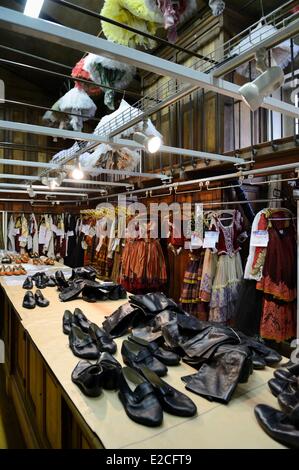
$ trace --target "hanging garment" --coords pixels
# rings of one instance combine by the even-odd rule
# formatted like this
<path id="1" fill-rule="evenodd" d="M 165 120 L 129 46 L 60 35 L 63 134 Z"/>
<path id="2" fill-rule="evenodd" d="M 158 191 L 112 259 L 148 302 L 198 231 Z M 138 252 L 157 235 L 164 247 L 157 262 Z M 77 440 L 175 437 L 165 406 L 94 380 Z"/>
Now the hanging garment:
<path id="1" fill-rule="evenodd" d="M 263 270 L 264 263 L 266 255 L 267 247 L 257 247 L 250 245 L 250 249 L 245 268 L 244 279 L 253 280 L 257 281 L 261 279 Z M 268 226 L 266 215 L 266 208 L 257 213 L 255 217 L 252 225 L 251 236 L 252 237 L 254 232 L 258 230 L 267 230 Z"/>
<path id="2" fill-rule="evenodd" d="M 214 214 L 211 223 L 211 229 L 219 232 L 219 237 L 217 247 L 218 259 L 215 274 L 213 281 L 210 302 L 210 307 L 209 320 L 217 322 L 226 323 L 230 322 L 234 318 L 235 312 L 236 302 L 238 298 L 238 292 L 240 284 L 243 278 L 243 271 L 240 253 L 240 243 L 244 241 L 247 237 L 244 227 L 243 219 L 239 211 L 235 210 L 232 213 L 232 220 L 230 224 L 226 226 L 222 224 L 221 216 L 222 212 Z"/>
<path id="3" fill-rule="evenodd" d="M 200 285 L 200 289 L 199 296 L 202 301 L 206 303 L 209 303 L 211 299 L 211 295 L 212 291 L 213 281 L 215 277 L 216 270 L 218 258 L 217 252 L 214 252 L 210 249 L 205 249 L 204 260 L 202 270 L 202 277 Z"/>
<path id="4" fill-rule="evenodd" d="M 158 7 L 163 15 L 164 23 L 164 27 L 167 31 L 167 37 L 170 42 L 175 42 L 177 39 L 177 26 L 189 17 L 196 11 L 197 5 L 196 0 L 179 0 L 175 2 L 171 0 L 156 0 Z M 153 0 L 146 0 L 146 3 L 151 3 Z"/>
<path id="5" fill-rule="evenodd" d="M 74 78 L 78 78 L 91 81 L 98 81 L 91 77 L 91 76 L 86 66 L 86 62 L 88 57 L 88 54 L 87 56 L 82 58 L 75 66 L 72 71 L 72 77 Z M 98 86 L 92 84 L 76 81 L 75 80 L 75 84 L 80 88 L 80 87 L 90 96 L 98 96 L 102 93 L 102 89 Z"/>
<path id="6" fill-rule="evenodd" d="M 32 251 L 34 253 L 38 253 L 39 248 L 38 245 L 38 227 L 36 219 L 34 214 L 33 213 L 30 215 L 29 224 L 29 231 L 27 247 L 28 251 Z"/>
<path id="7" fill-rule="evenodd" d="M 242 332 L 247 335 L 252 337 L 260 335 L 260 326 L 262 311 L 263 293 L 256 289 L 256 281 L 252 280 L 248 280 L 244 279 L 242 283 L 240 288 L 239 295 L 236 306 L 235 321 L 235 327 Z"/>
<path id="8" fill-rule="evenodd" d="M 8 229 L 8 250 L 14 252 L 15 250 L 15 222 L 14 217 L 15 216 L 11 215 L 9 220 Z"/>
<path id="9" fill-rule="evenodd" d="M 256 288 L 264 292 L 262 315 L 260 333 L 262 337 L 279 342 L 290 339 L 296 336 L 296 300 L 297 294 L 296 287 L 297 283 L 296 266 L 297 255 L 296 252 L 296 236 L 294 227 L 292 222 L 285 220 L 275 220 L 275 218 L 280 219 L 286 218 L 286 214 L 283 210 L 268 211 L 271 219 L 271 225 L 268 229 L 269 239 L 262 277 L 258 282 Z"/>
<path id="10" fill-rule="evenodd" d="M 163 17 L 154 0 L 150 1 L 150 5 L 142 0 L 105 0 L 104 5 L 101 11 L 101 15 L 132 27 L 143 32 L 155 35 L 157 28 L 163 24 Z M 156 47 L 156 42 L 153 40 L 130 31 L 108 23 L 103 20 L 101 24 L 104 34 L 108 40 L 116 43 L 134 48 L 141 46 L 150 49 Z"/>
<path id="11" fill-rule="evenodd" d="M 89 73 L 92 80 L 106 86 L 119 89 L 126 89 L 136 73 L 136 68 L 123 62 L 115 61 L 111 59 L 93 54 L 88 54 L 84 61 L 84 67 Z M 115 109 L 114 102 L 115 93 L 113 89 L 104 88 L 104 103 L 109 109 L 113 110 Z"/>
<path id="12" fill-rule="evenodd" d="M 21 225 L 20 238 L 19 242 L 20 248 L 24 248 L 23 249 L 27 247 L 29 233 L 29 229 L 28 222 L 24 214 L 22 214 L 21 219 Z"/>
<path id="13" fill-rule="evenodd" d="M 231 50 L 229 55 L 232 57 L 243 53 L 253 46 L 270 37 L 278 31 L 273 25 L 263 23 L 262 19 L 257 26 L 250 33 L 250 35 L 240 41 L 240 43 Z M 272 48 L 270 52 L 271 56 L 271 66 L 278 66 L 283 69 L 291 62 L 291 54 L 290 41 L 286 40 Z M 256 67 L 256 60 L 254 59 L 250 66 L 248 62 L 241 65 L 236 70 L 239 74 L 247 78 L 255 79 L 258 75 Z M 295 44 L 293 46 L 293 53 L 294 57 L 299 53 L 299 46 Z"/>
<path id="14" fill-rule="evenodd" d="M 204 250 L 202 250 L 198 253 L 190 253 L 190 259 L 184 277 L 180 300 L 180 305 L 183 310 L 203 320 L 207 320 L 205 305 L 201 302 L 200 295 L 200 288 L 202 277 L 202 272 L 204 257 Z"/>
<path id="15" fill-rule="evenodd" d="M 222 0 L 209 0 L 209 6 L 211 9 L 212 13 L 214 16 L 218 16 L 220 15 L 224 12 L 225 8 L 225 2 Z"/>

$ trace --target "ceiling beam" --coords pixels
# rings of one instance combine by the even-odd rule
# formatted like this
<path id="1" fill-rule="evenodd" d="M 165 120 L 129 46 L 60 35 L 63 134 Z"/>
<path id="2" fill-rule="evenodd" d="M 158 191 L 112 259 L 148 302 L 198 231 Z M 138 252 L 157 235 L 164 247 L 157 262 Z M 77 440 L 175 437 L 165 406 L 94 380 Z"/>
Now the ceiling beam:
<path id="1" fill-rule="evenodd" d="M 124 46 L 90 35 L 89 34 L 39 19 L 32 18 L 12 10 L 0 7 L 0 26 L 6 29 L 22 34 L 28 35 L 39 40 L 42 39 L 58 45 L 72 48 L 80 51 L 84 53 L 89 52 L 104 56 L 114 60 L 126 63 L 159 75 L 172 77 L 181 82 L 185 82 L 236 99 L 240 99 L 239 86 L 208 74 L 187 67 L 146 53 L 141 51 Z M 293 106 L 273 98 L 266 98 L 263 102 L 262 107 L 288 115 L 292 117 L 299 118 L 299 109 Z M 295 20 L 295 29 L 299 30 L 299 20 Z"/>
<path id="2" fill-rule="evenodd" d="M 119 148 L 127 147 L 136 150 L 144 150 L 145 147 L 131 140 L 113 138 L 112 140 L 106 136 L 102 136 L 95 134 L 78 132 L 41 126 L 9 121 L 0 120 L 0 129 L 49 136 L 82 141 L 102 143 Z M 207 159 L 219 161 L 230 162 L 234 164 L 244 163 L 243 158 L 232 157 L 186 149 L 171 147 L 162 145 L 159 151 L 162 153 L 172 154 L 185 156 L 186 155 L 196 158 Z"/>

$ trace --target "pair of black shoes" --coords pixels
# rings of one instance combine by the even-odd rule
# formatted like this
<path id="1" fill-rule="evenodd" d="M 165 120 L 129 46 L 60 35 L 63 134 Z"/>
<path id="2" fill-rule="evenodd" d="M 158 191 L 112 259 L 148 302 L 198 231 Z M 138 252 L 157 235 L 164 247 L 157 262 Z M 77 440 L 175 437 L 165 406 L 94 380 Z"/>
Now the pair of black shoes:
<path id="1" fill-rule="evenodd" d="M 63 332 L 69 336 L 69 344 L 71 349 L 75 356 L 84 359 L 98 359 L 101 352 L 106 352 L 111 354 L 115 353 L 117 348 L 116 344 L 110 336 L 104 330 L 88 320 L 87 318 L 79 308 L 75 308 L 74 314 L 68 310 L 65 311 L 63 318 Z"/>
<path id="2" fill-rule="evenodd" d="M 166 375 L 168 370 L 166 365 L 178 365 L 180 361 L 179 356 L 171 351 L 167 351 L 159 346 L 155 343 L 150 343 L 140 338 L 133 336 L 129 336 L 129 341 L 123 340 L 121 352 L 124 363 L 129 366 L 138 370 L 139 370 L 143 365 L 161 377 Z"/>
<path id="3" fill-rule="evenodd" d="M 153 427 L 161 425 L 163 420 L 163 410 L 173 415 L 184 417 L 190 417 L 195 415 L 197 411 L 196 406 L 192 400 L 184 394 L 169 385 L 164 381 L 154 372 L 148 368 L 141 365 L 138 369 L 138 371 L 130 367 L 124 367 L 121 371 L 119 379 L 119 397 L 129 418 L 138 423 L 147 426 Z"/>
<path id="4" fill-rule="evenodd" d="M 272 394 L 278 398 L 278 402 L 280 406 L 281 411 L 267 405 L 258 405 L 255 409 L 255 414 L 259 423 L 266 433 L 270 435 L 275 440 L 291 448 L 299 449 L 299 364 L 290 366 L 288 369 L 279 369 L 274 372 L 275 378 L 269 381 L 269 386 Z"/>
<path id="5" fill-rule="evenodd" d="M 125 289 L 120 285 L 105 286 L 101 286 L 94 287 L 86 285 L 82 292 L 82 296 L 83 300 L 89 302 L 93 303 L 99 301 L 105 301 L 110 300 L 115 301 L 127 298 L 127 293 Z"/>
<path id="6" fill-rule="evenodd" d="M 27 292 L 24 297 L 23 302 L 23 308 L 30 309 L 34 309 L 36 306 L 44 308 L 49 306 L 50 302 L 45 298 L 40 290 L 37 290 L 34 295 L 31 291 Z"/>
<path id="7" fill-rule="evenodd" d="M 43 272 L 40 272 L 36 273 L 32 276 L 28 276 L 25 280 L 23 284 L 23 288 L 27 290 L 29 290 L 33 289 L 34 283 L 34 281 L 37 288 L 38 289 L 43 289 L 47 287 L 54 287 L 56 286 L 56 282 L 54 276 L 48 276 L 44 273 Z"/>
<path id="8" fill-rule="evenodd" d="M 94 364 L 88 361 L 83 360 L 79 362 L 72 373 L 72 380 L 80 389 L 84 395 L 91 397 L 97 397 L 101 395 L 102 389 L 111 390 L 116 390 L 118 387 L 120 371 L 121 371 L 121 364 L 110 354 L 104 351 L 101 355 L 98 361 Z"/>

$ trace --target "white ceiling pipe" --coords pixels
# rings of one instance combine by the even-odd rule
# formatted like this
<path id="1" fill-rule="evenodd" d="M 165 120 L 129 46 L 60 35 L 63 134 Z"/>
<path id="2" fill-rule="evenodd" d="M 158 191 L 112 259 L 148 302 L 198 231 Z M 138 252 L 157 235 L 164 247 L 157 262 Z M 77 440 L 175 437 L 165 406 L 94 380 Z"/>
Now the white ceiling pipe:
<path id="1" fill-rule="evenodd" d="M 84 167 L 83 170 L 86 173 L 92 172 L 96 175 L 104 174 L 120 176 L 126 176 L 141 177 L 157 179 L 169 179 L 168 175 L 157 173 L 148 173 L 133 171 L 113 170 L 103 169 L 99 169 Z M 55 164 L 22 160 L 0 159 L 0 165 L 8 165 L 15 166 L 43 168 L 53 170 L 60 169 L 61 165 Z M 66 165 L 65 168 L 67 171 L 71 171 L 74 167 L 70 165 Z M 32 178 L 37 179 L 38 175 Z"/>
<path id="2" fill-rule="evenodd" d="M 98 189 L 82 188 L 62 187 L 58 187 L 58 185 L 55 189 L 55 190 L 59 190 L 62 195 L 65 191 L 70 193 L 80 191 L 84 193 L 98 193 L 102 190 Z M 29 186 L 29 184 L 24 184 L 4 183 L 0 183 L 0 187 L 2 188 L 6 188 L 27 189 Z M 48 187 L 43 185 L 31 185 L 31 186 L 34 191 L 37 190 L 45 190 L 49 191 Z"/>
<path id="3" fill-rule="evenodd" d="M 16 11 L 0 7 L 0 25 L 5 28 L 35 38 L 40 39 L 75 49 L 84 53 L 87 51 L 95 54 L 104 56 L 117 61 L 124 62 L 150 72 L 164 76 L 172 77 L 179 81 L 191 84 L 236 99 L 240 99 L 239 86 L 221 79 L 217 79 L 210 74 L 207 74 L 144 52 L 114 43 L 92 35 L 44 20 L 28 17 Z M 265 98 L 262 107 L 288 115 L 292 117 L 299 117 L 299 109 L 294 106 L 276 99 L 270 98 Z M 291 35 L 295 35 L 299 30 L 299 20 L 295 20 L 288 26 Z"/>
<path id="4" fill-rule="evenodd" d="M 132 194 L 138 194 L 148 192 L 152 190 L 160 190 L 169 188 L 174 186 L 179 187 L 189 185 L 194 185 L 202 183 L 215 181 L 219 181 L 238 178 L 241 176 L 246 176 L 262 174 L 267 174 L 274 173 L 278 174 L 281 172 L 290 170 L 297 170 L 299 167 L 299 162 L 282 165 L 279 165 L 255 170 L 241 171 L 233 173 L 203 178 L 192 180 L 176 182 L 177 183 L 167 184 L 159 186 L 147 188 L 131 191 L 128 193 L 111 194 L 111 195 L 94 198 L 90 198 L 89 200 L 94 200 L 105 199 L 120 196 L 126 196 Z"/>
<path id="5" fill-rule="evenodd" d="M 36 194 L 43 195 L 49 195 L 54 196 L 52 195 L 67 196 L 72 196 L 84 198 L 86 197 L 86 194 L 80 193 L 67 193 L 51 191 L 52 192 L 48 191 L 44 192 L 45 191 L 35 191 Z M 0 189 L 0 193 L 6 193 L 23 194 L 27 194 L 29 193 L 25 190 L 9 189 Z M 34 198 L 31 199 L 34 200 Z"/>
<path id="6" fill-rule="evenodd" d="M 131 187 L 131 185 L 126 183 L 111 182 L 87 180 L 64 179 L 63 181 L 64 183 L 81 184 L 87 184 L 95 186 L 106 186 L 127 187 Z M 40 176 L 21 175 L 15 174 L 8 174 L 2 173 L 4 174 L 0 174 L 0 179 L 26 180 L 31 181 L 36 181 L 40 179 Z"/>
<path id="7" fill-rule="evenodd" d="M 53 170 L 58 169 L 61 167 L 59 165 L 50 163 L 20 160 L 8 159 L 0 159 L 0 165 L 21 166 L 26 167 L 39 168 L 43 168 Z"/>
<path id="8" fill-rule="evenodd" d="M 131 140 L 123 139 L 110 139 L 106 137 L 95 134 L 78 132 L 61 129 L 53 129 L 53 128 L 16 122 L 0 120 L 0 129 L 40 135 L 53 136 L 60 137 L 66 139 L 70 139 L 88 141 L 92 141 L 100 143 L 106 143 L 112 146 L 120 148 L 126 147 L 135 149 L 136 150 L 145 148 L 143 146 Z M 185 155 L 196 158 L 205 159 L 235 163 L 244 163 L 243 158 L 232 157 L 186 149 L 182 149 L 162 145 L 159 151 L 162 153 L 171 153 L 184 156 Z M 64 164 L 62 161 L 60 165 Z"/>

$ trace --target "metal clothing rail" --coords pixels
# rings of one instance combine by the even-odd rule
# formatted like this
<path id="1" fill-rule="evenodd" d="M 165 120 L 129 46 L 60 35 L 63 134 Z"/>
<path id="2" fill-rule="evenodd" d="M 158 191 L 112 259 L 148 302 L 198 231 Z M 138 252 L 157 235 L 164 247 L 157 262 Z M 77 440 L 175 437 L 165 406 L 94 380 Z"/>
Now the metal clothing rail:
<path id="1" fill-rule="evenodd" d="M 198 185 L 202 183 L 217 181 L 221 181 L 229 179 L 237 179 L 244 176 L 256 175 L 279 174 L 286 171 L 291 170 L 297 169 L 299 165 L 299 162 L 282 165 L 279 165 L 260 169 L 244 171 L 239 171 L 239 172 L 221 175 L 203 178 L 193 180 L 174 182 L 176 183 L 166 184 L 154 187 L 146 188 L 130 191 L 130 195 L 139 194 L 145 193 L 146 191 L 157 190 L 164 190 L 171 187 L 175 188 L 180 187 L 191 185 Z M 118 193 L 120 194 L 115 194 L 104 197 L 90 198 L 90 200 L 109 199 L 116 196 L 123 196 L 127 193 Z"/>

